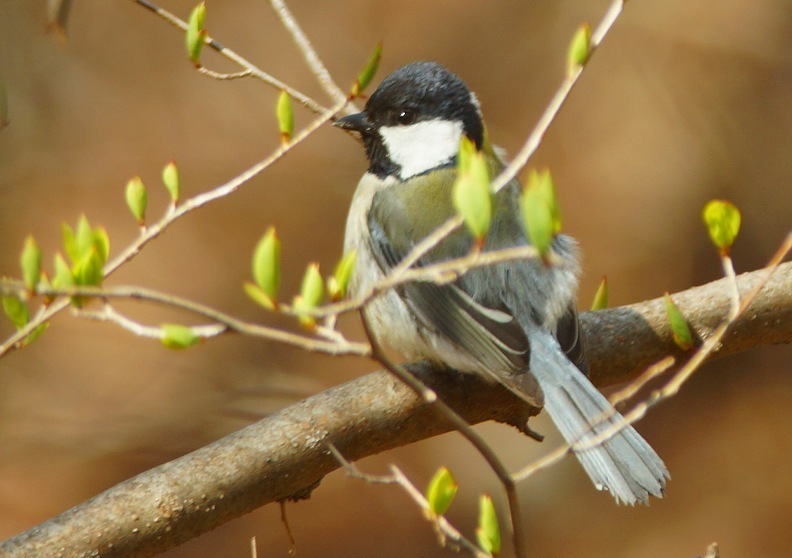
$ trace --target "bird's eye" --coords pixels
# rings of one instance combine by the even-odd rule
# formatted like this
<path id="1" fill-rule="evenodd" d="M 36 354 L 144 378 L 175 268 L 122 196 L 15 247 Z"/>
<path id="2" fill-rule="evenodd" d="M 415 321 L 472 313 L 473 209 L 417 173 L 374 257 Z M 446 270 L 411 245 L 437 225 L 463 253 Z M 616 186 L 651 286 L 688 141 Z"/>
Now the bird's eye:
<path id="1" fill-rule="evenodd" d="M 397 117 L 398 124 L 404 126 L 412 124 L 416 121 L 417 115 L 414 111 L 407 109 L 400 111 Z"/>

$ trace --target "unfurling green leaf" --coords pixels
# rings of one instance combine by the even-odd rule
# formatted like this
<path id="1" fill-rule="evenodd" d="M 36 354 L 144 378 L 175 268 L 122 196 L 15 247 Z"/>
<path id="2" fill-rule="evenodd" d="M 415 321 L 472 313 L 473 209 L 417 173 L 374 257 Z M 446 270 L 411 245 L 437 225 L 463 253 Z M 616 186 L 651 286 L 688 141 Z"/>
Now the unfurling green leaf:
<path id="1" fill-rule="evenodd" d="M 724 200 L 712 200 L 704 207 L 702 216 L 712 240 L 722 255 L 727 256 L 734 241 L 738 235 L 741 223 L 741 216 L 740 212 L 735 205 L 728 201 Z"/>
<path id="2" fill-rule="evenodd" d="M 569 45 L 567 53 L 567 74 L 570 78 L 581 68 L 586 64 L 591 52 L 591 26 L 587 23 L 583 23 L 576 31 Z"/>
<path id="3" fill-rule="evenodd" d="M 429 504 L 429 511 L 435 516 L 443 515 L 448 509 L 453 501 L 458 488 L 457 484 L 449 469 L 445 467 L 440 467 L 431 480 L 426 491 L 426 498 Z"/>
<path id="4" fill-rule="evenodd" d="M 71 263 L 71 267 L 67 264 L 62 255 L 58 253 L 55 257 L 55 272 L 52 283 L 54 288 L 63 289 L 75 286 L 100 286 L 103 279 L 104 273 L 103 269 L 109 254 L 109 239 L 106 229 L 102 227 L 92 228 L 86 216 L 82 215 L 78 221 L 77 226 L 74 230 L 65 222 L 62 226 L 64 249 Z M 73 297 L 72 304 L 79 307 L 83 304 L 84 297 Z"/>
<path id="5" fill-rule="evenodd" d="M 501 540 L 499 526 L 497 516 L 492 499 L 489 495 L 483 494 L 480 498 L 478 525 L 476 529 L 476 535 L 479 546 L 486 552 L 495 557 L 499 555 L 501 547 Z"/>
<path id="6" fill-rule="evenodd" d="M 20 298 L 14 295 L 0 297 L 2 301 L 3 312 L 11 321 L 18 331 L 26 326 L 30 321 L 28 308 L 25 302 Z M 24 338 L 19 341 L 19 345 L 26 346 L 34 342 L 49 326 L 49 322 L 43 322 L 36 327 L 28 334 Z"/>
<path id="7" fill-rule="evenodd" d="M 139 176 L 136 176 L 127 182 L 125 193 L 126 202 L 131 212 L 141 226 L 145 223 L 145 215 L 147 204 L 147 193 L 146 188 Z"/>
<path id="8" fill-rule="evenodd" d="M 688 324 L 686 320 L 676 304 L 672 300 L 668 292 L 665 292 L 665 301 L 666 311 L 672 331 L 673 337 L 675 344 L 685 351 L 689 350 L 694 346 L 694 342 L 692 334 Z"/>
<path id="9" fill-rule="evenodd" d="M 207 34 L 204 28 L 206 13 L 206 9 L 205 2 L 200 2 L 192 11 L 188 20 L 188 28 L 186 34 L 186 44 L 189 58 L 196 66 L 200 65 L 200 56 L 205 40 Z"/>
<path id="10" fill-rule="evenodd" d="M 528 180 L 521 197 L 521 208 L 524 225 L 528 234 L 529 240 L 537 249 L 542 257 L 544 258 L 550 250 L 553 238 L 561 229 L 560 214 L 555 194 L 555 188 L 549 170 L 538 172 L 531 170 L 529 174 Z"/>
<path id="11" fill-rule="evenodd" d="M 300 294 L 294 300 L 294 308 L 302 325 L 310 329 L 314 327 L 316 322 L 315 318 L 303 312 L 307 310 L 311 310 L 319 306 L 324 296 L 324 284 L 319 269 L 319 265 L 311 262 L 308 266 L 302 282 Z"/>
<path id="12" fill-rule="evenodd" d="M 94 245 L 81 259 L 73 264 L 72 273 L 76 284 L 82 286 L 97 286 L 101 284 L 103 277 L 103 265 L 101 256 Z"/>
<path id="13" fill-rule="evenodd" d="M 284 89 L 279 96 L 276 107 L 276 112 L 282 144 L 286 146 L 290 141 L 294 131 L 294 117 L 291 98 Z"/>
<path id="14" fill-rule="evenodd" d="M 34 292 L 41 276 L 42 258 L 42 252 L 31 234 L 26 240 L 24 247 L 20 257 L 20 264 L 22 272 L 22 276 L 25 287 L 30 293 Z"/>
<path id="15" fill-rule="evenodd" d="M 71 269 L 61 253 L 56 253 L 54 257 L 54 275 L 52 281 L 53 288 L 58 289 L 67 289 L 75 285 L 75 280 Z"/>
<path id="16" fill-rule="evenodd" d="M 277 302 L 271 298 L 257 285 L 246 280 L 243 285 L 246 294 L 255 302 L 266 309 L 273 311 L 277 309 Z"/>
<path id="17" fill-rule="evenodd" d="M 109 236 L 106 229 L 102 226 L 100 226 L 93 229 L 94 241 L 94 245 L 100 257 L 102 267 L 108 261 L 110 246 Z"/>
<path id="18" fill-rule="evenodd" d="M 29 319 L 29 314 L 27 306 L 22 299 L 14 295 L 2 296 L 2 304 L 4 313 L 11 321 L 17 329 L 20 329 L 28 323 Z"/>
<path id="19" fill-rule="evenodd" d="M 164 168 L 162 174 L 162 180 L 171 197 L 172 203 L 175 205 L 180 200 L 180 179 L 178 169 L 174 161 L 170 161 Z"/>
<path id="20" fill-rule="evenodd" d="M 19 342 L 23 346 L 28 346 L 34 342 L 49 328 L 50 322 L 43 322 L 36 327 L 26 336 Z"/>
<path id="21" fill-rule="evenodd" d="M 337 265 L 332 276 L 327 279 L 327 289 L 330 296 L 333 301 L 337 301 L 343 299 L 346 295 L 356 264 L 357 253 L 354 249 L 343 256 Z"/>
<path id="22" fill-rule="evenodd" d="M 351 90 L 350 97 L 352 99 L 359 97 L 371 82 L 378 68 L 382 53 L 382 43 L 378 42 L 368 60 L 365 66 L 358 76 L 356 81 Z"/>
<path id="23" fill-rule="evenodd" d="M 161 340 L 163 345 L 171 349 L 185 349 L 194 346 L 200 341 L 200 337 L 196 334 L 192 328 L 177 324 L 161 324 L 162 334 Z"/>
<path id="24" fill-rule="evenodd" d="M 277 298 L 280 285 L 280 260 L 281 244 L 274 227 L 270 226 L 255 248 L 252 263 L 253 276 L 257 286 L 270 302 L 264 306 L 274 310 L 277 306 Z M 260 304 L 262 300 L 260 296 L 252 294 L 250 288 L 246 287 L 247 294 Z"/>
<path id="25" fill-rule="evenodd" d="M 67 223 L 63 222 L 62 225 L 62 237 L 63 247 L 67 257 L 68 257 L 69 261 L 74 261 L 80 258 L 80 254 L 77 247 L 76 237 L 72 228 Z"/>
<path id="26" fill-rule="evenodd" d="M 69 260 L 73 264 L 78 261 L 94 246 L 95 240 L 94 233 L 86 216 L 83 213 L 78 220 L 76 229 L 72 229 L 68 224 L 63 223 L 62 228 L 64 248 Z"/>
<path id="27" fill-rule="evenodd" d="M 602 279 L 594 298 L 591 308 L 592 311 L 604 309 L 608 308 L 609 291 L 607 281 L 607 277 L 603 275 Z"/>
<path id="28" fill-rule="evenodd" d="M 492 194 L 489 173 L 484 155 L 467 136 L 463 136 L 460 145 L 457 162 L 457 177 L 452 190 L 452 201 L 457 212 L 463 219 L 467 227 L 478 243 L 482 243 L 488 232 L 492 217 Z"/>
<path id="29" fill-rule="evenodd" d="M 82 215 L 78 221 L 76 229 L 72 229 L 68 224 L 64 223 L 62 227 L 64 249 L 71 263 L 70 274 L 73 280 L 72 284 L 85 285 L 98 285 L 101 281 L 101 273 L 97 279 L 96 270 L 101 271 L 108 258 L 109 252 L 109 238 L 106 230 L 102 227 L 92 228 L 86 216 Z M 66 282 L 66 275 L 57 269 L 59 265 L 66 265 L 62 256 L 58 255 L 56 259 L 56 271 L 53 285 L 59 288 L 69 286 Z M 90 265 L 94 270 L 87 270 L 85 265 Z M 56 285 L 59 281 L 62 284 Z"/>

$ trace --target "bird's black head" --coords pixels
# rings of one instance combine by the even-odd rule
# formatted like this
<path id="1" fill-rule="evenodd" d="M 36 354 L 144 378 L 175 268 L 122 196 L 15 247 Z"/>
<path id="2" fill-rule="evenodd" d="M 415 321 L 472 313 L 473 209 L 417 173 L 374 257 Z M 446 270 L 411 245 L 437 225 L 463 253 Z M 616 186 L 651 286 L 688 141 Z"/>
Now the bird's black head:
<path id="1" fill-rule="evenodd" d="M 417 62 L 402 67 L 386 77 L 367 102 L 364 112 L 339 119 L 335 125 L 359 133 L 363 139 L 370 165 L 369 171 L 383 179 L 391 176 L 403 181 L 436 168 L 453 164 L 463 134 L 469 137 L 479 149 L 483 146 L 483 123 L 476 98 L 460 78 L 436 62 Z"/>

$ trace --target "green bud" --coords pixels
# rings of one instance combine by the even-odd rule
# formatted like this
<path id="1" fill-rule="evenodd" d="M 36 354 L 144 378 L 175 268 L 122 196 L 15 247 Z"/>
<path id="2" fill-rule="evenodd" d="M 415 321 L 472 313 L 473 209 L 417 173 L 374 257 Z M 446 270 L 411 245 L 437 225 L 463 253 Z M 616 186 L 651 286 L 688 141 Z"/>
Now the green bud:
<path id="1" fill-rule="evenodd" d="M 561 222 L 559 206 L 557 200 L 555 185 L 551 175 L 549 169 L 545 169 L 539 172 L 539 185 L 545 197 L 550 208 L 553 235 L 561 232 Z"/>
<path id="2" fill-rule="evenodd" d="M 337 301 L 343 299 L 346 295 L 356 264 L 357 252 L 354 249 L 343 256 L 337 265 L 332 276 L 327 279 L 327 288 L 332 300 Z"/>
<path id="3" fill-rule="evenodd" d="M 294 131 L 294 117 L 291 99 L 287 92 L 284 89 L 279 96 L 276 107 L 276 114 L 278 122 L 282 145 L 286 146 L 290 141 Z"/>
<path id="4" fill-rule="evenodd" d="M 270 227 L 255 248 L 252 263 L 252 270 L 254 279 L 257 285 L 270 301 L 273 310 L 276 306 L 276 301 L 280 285 L 280 260 L 281 244 L 274 227 Z M 248 295 L 252 295 L 247 287 Z M 254 297 L 257 302 L 261 302 Z"/>
<path id="5" fill-rule="evenodd" d="M 67 257 L 68 257 L 69 261 L 74 261 L 78 259 L 80 255 L 77 246 L 76 237 L 72 228 L 67 223 L 63 222 L 61 227 L 63 247 Z"/>
<path id="6" fill-rule="evenodd" d="M 607 280 L 606 276 L 603 275 L 601 282 L 597 291 L 594 298 L 591 308 L 592 311 L 604 309 L 608 307 L 609 292 L 608 287 Z"/>
<path id="7" fill-rule="evenodd" d="M 484 155 L 476 149 L 475 145 L 467 136 L 463 136 L 458 154 L 457 177 L 452 190 L 452 200 L 457 213 L 464 219 L 467 228 L 480 244 L 489 230 L 492 217 L 492 194 L 488 169 Z"/>
<path id="8" fill-rule="evenodd" d="M 200 2 L 192 11 L 188 20 L 188 28 L 186 34 L 186 44 L 189 58 L 196 66 L 200 66 L 200 56 L 205 40 L 207 34 L 204 28 L 206 13 L 206 9 L 205 2 Z"/>
<path id="9" fill-rule="evenodd" d="M 42 258 L 42 252 L 32 235 L 26 238 L 24 247 L 20 257 L 20 264 L 22 272 L 23 283 L 29 292 L 34 292 L 41 276 Z"/>
<path id="10" fill-rule="evenodd" d="M 51 322 L 43 322 L 32 330 L 24 339 L 20 342 L 22 346 L 27 346 L 31 344 L 37 340 L 41 335 L 49 326 Z"/>
<path id="11" fill-rule="evenodd" d="M 11 321 L 17 329 L 20 329 L 26 325 L 29 321 L 29 314 L 27 306 L 22 299 L 14 295 L 2 296 L 2 304 L 4 313 Z"/>
<path id="12" fill-rule="evenodd" d="M 353 85 L 350 94 L 351 99 L 359 97 L 371 82 L 378 69 L 382 53 L 382 43 L 378 42 L 375 46 L 374 50 L 370 56 L 365 66 L 358 76 L 356 81 Z"/>
<path id="13" fill-rule="evenodd" d="M 94 235 L 87 217 L 83 214 L 78 221 L 76 230 L 71 228 L 68 224 L 62 223 L 62 234 L 64 250 L 70 261 L 73 263 L 81 259 L 94 244 L 95 240 Z"/>
<path id="14" fill-rule="evenodd" d="M 674 341 L 678 347 L 685 351 L 690 350 L 694 345 L 693 337 L 687 322 L 677 305 L 672 300 L 668 292 L 665 292 L 665 299 L 666 311 L 672 331 Z"/>
<path id="15" fill-rule="evenodd" d="M 320 273 L 318 263 L 312 263 L 308 265 L 301 287 L 301 295 L 308 305 L 313 309 L 322 303 L 324 295 L 324 283 Z"/>
<path id="16" fill-rule="evenodd" d="M 560 230 L 561 226 L 560 215 L 555 194 L 555 190 L 551 175 L 547 169 L 538 173 L 531 169 L 526 186 L 521 197 L 521 208 L 524 225 L 528 234 L 529 240 L 537 249 L 543 259 L 550 250 L 553 238 Z"/>
<path id="17" fill-rule="evenodd" d="M 443 515 L 447 511 L 454 499 L 458 486 L 449 469 L 445 467 L 440 467 L 431 480 L 426 491 L 426 498 L 429 504 L 429 511 L 435 516 Z"/>
<path id="18" fill-rule="evenodd" d="M 567 53 L 567 75 L 570 77 L 579 71 L 587 62 L 591 52 L 591 26 L 587 23 L 583 23 L 576 31 L 569 45 Z"/>
<path id="19" fill-rule="evenodd" d="M 145 224 L 145 215 L 147 204 L 147 191 L 139 176 L 135 176 L 127 183 L 125 192 L 126 202 L 131 212 L 141 226 Z"/>
<path id="20" fill-rule="evenodd" d="M 479 546 L 486 552 L 493 556 L 498 556 L 501 548 L 501 540 L 498 520 L 492 499 L 489 495 L 483 494 L 480 498 L 478 525 L 476 529 L 476 535 Z"/>
<path id="21" fill-rule="evenodd" d="M 64 249 L 71 263 L 70 269 L 61 255 L 57 254 L 55 258 L 55 276 L 52 283 L 55 288 L 67 288 L 74 285 L 80 285 L 87 286 L 100 285 L 103 278 L 103 269 L 109 254 L 109 239 L 106 229 L 102 227 L 92 228 L 86 216 L 82 215 L 78 221 L 76 229 L 72 229 L 69 225 L 64 223 L 62 227 Z"/>
<path id="22" fill-rule="evenodd" d="M 164 168 L 162 174 L 162 180 L 171 197 L 171 199 L 174 205 L 180 200 L 180 179 L 178 169 L 174 161 L 170 161 Z"/>
<path id="23" fill-rule="evenodd" d="M 52 281 L 53 288 L 58 289 L 67 289 L 75 285 L 75 280 L 71 269 L 61 253 L 56 253 L 54 257 L 54 275 Z"/>
<path id="24" fill-rule="evenodd" d="M 324 284 L 317 263 L 311 263 L 308 266 L 302 282 L 300 295 L 294 298 L 294 308 L 302 325 L 310 329 L 315 326 L 315 318 L 301 312 L 314 309 L 322 302 L 324 295 Z"/>
<path id="25" fill-rule="evenodd" d="M 106 263 L 109 257 L 110 244 L 108 232 L 102 225 L 93 229 L 94 245 L 100 258 L 102 266 Z"/>
<path id="26" fill-rule="evenodd" d="M 162 334 L 161 340 L 164 346 L 168 348 L 177 350 L 184 349 L 194 346 L 200 341 L 200 336 L 196 335 L 193 329 L 189 327 L 177 324 L 161 324 Z"/>
<path id="27" fill-rule="evenodd" d="M 73 264 L 72 273 L 75 281 L 77 285 L 86 286 L 97 286 L 101 284 L 103 277 L 103 265 L 101 257 L 95 245 L 79 260 Z"/>
<path id="28" fill-rule="evenodd" d="M 247 280 L 243 285 L 246 294 L 255 302 L 268 310 L 273 311 L 277 309 L 277 302 L 271 298 L 257 285 Z"/>
<path id="29" fill-rule="evenodd" d="M 713 242 L 719 250 L 722 255 L 728 256 L 731 247 L 739 232 L 741 221 L 741 216 L 740 212 L 735 205 L 728 201 L 722 200 L 712 200 L 704 207 L 702 215 L 710 236 Z"/>

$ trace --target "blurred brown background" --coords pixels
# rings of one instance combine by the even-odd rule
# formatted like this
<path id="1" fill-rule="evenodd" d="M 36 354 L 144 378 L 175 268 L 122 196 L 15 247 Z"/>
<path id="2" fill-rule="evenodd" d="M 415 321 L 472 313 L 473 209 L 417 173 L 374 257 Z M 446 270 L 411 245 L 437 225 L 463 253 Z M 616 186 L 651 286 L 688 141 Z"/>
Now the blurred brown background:
<path id="1" fill-rule="evenodd" d="M 792 215 L 792 4 L 785 0 L 690 2 L 637 0 L 631 3 L 591 64 L 532 164 L 551 166 L 560 191 L 566 229 L 581 240 L 586 260 L 580 307 L 587 307 L 602 273 L 608 274 L 614 306 L 717 279 L 722 274 L 699 217 L 703 204 L 712 197 L 730 198 L 743 210 L 743 229 L 733 253 L 739 272 L 761 267 L 789 229 Z M 81 212 L 109 229 L 114 254 L 138 234 L 123 201 L 123 185 L 136 173 L 149 185 L 151 218 L 163 211 L 167 198 L 159 183 L 160 169 L 172 157 L 180 165 L 186 197 L 228 180 L 270 152 L 279 141 L 273 111 L 277 92 L 252 80 L 218 82 L 198 75 L 185 58 L 182 34 L 132 2 L 75 1 L 65 45 L 45 33 L 45 1 L 0 1 L 0 73 L 8 90 L 11 125 L 0 132 L 0 273 L 17 275 L 17 258 L 26 234 L 34 234 L 50 258 L 59 245 L 61 221 L 74 223 Z M 231 335 L 186 352 L 173 352 L 108 325 L 76 320 L 64 312 L 37 344 L 0 360 L 0 538 L 11 536 L 138 472 L 185 453 L 303 397 L 374 369 L 370 362 L 326 357 Z M 521 486 L 533 556 L 691 557 L 718 540 L 724 556 L 788 556 L 792 545 L 792 383 L 790 346 L 756 350 L 706 367 L 687 384 L 679 396 L 655 409 L 639 427 L 665 460 L 673 476 L 666 499 L 641 509 L 620 508 L 592 488 L 580 467 L 571 459 Z M 514 153 L 561 79 L 567 42 L 580 21 L 598 21 L 608 2 L 476 2 L 469 0 L 422 2 L 343 0 L 335 2 L 292 2 L 295 13 L 341 86 L 349 85 L 377 40 L 383 39 L 385 55 L 377 81 L 398 66 L 416 59 L 437 59 L 462 76 L 479 95 L 495 141 Z M 245 318 L 283 324 L 254 308 L 242 291 L 254 245 L 269 223 L 277 226 L 284 244 L 285 293 L 296 289 L 307 259 L 329 269 L 339 255 L 347 204 L 365 165 L 360 147 L 329 126 L 234 195 L 186 217 L 111 279 L 110 285 L 139 284 L 197 299 Z M 325 480 L 309 501 L 287 506 L 300 556 L 445 556 L 415 506 L 397 488 L 365 485 L 338 472 Z M 265 1 L 209 2 L 208 31 L 274 75 L 328 103 Z M 378 474 L 395 461 L 422 486 L 438 465 L 449 464 L 462 486 L 450 519 L 472 535 L 478 492 L 500 493 L 494 479 L 470 446 L 451 434 L 361 462 L 362 469 Z M 166 554 L 170 557 L 249 556 L 249 537 L 256 535 L 261 556 L 287 556 L 288 540 L 276 506 L 268 506 Z M 533 427 L 550 435 L 541 446 L 497 424 L 479 427 L 515 468 L 541 455 L 558 440 L 549 422 L 541 416 Z M 144 304 L 119 304 L 134 317 L 151 324 L 192 318 Z M 208 51 L 203 58 L 208 67 L 232 72 L 233 66 Z M 163 1 L 163 5 L 186 18 L 192 1 Z M 361 335 L 354 319 L 342 325 L 351 336 Z M 1 320 L 0 338 L 11 334 L 11 325 Z M 297 125 L 308 123 L 310 115 L 299 111 Z"/>

